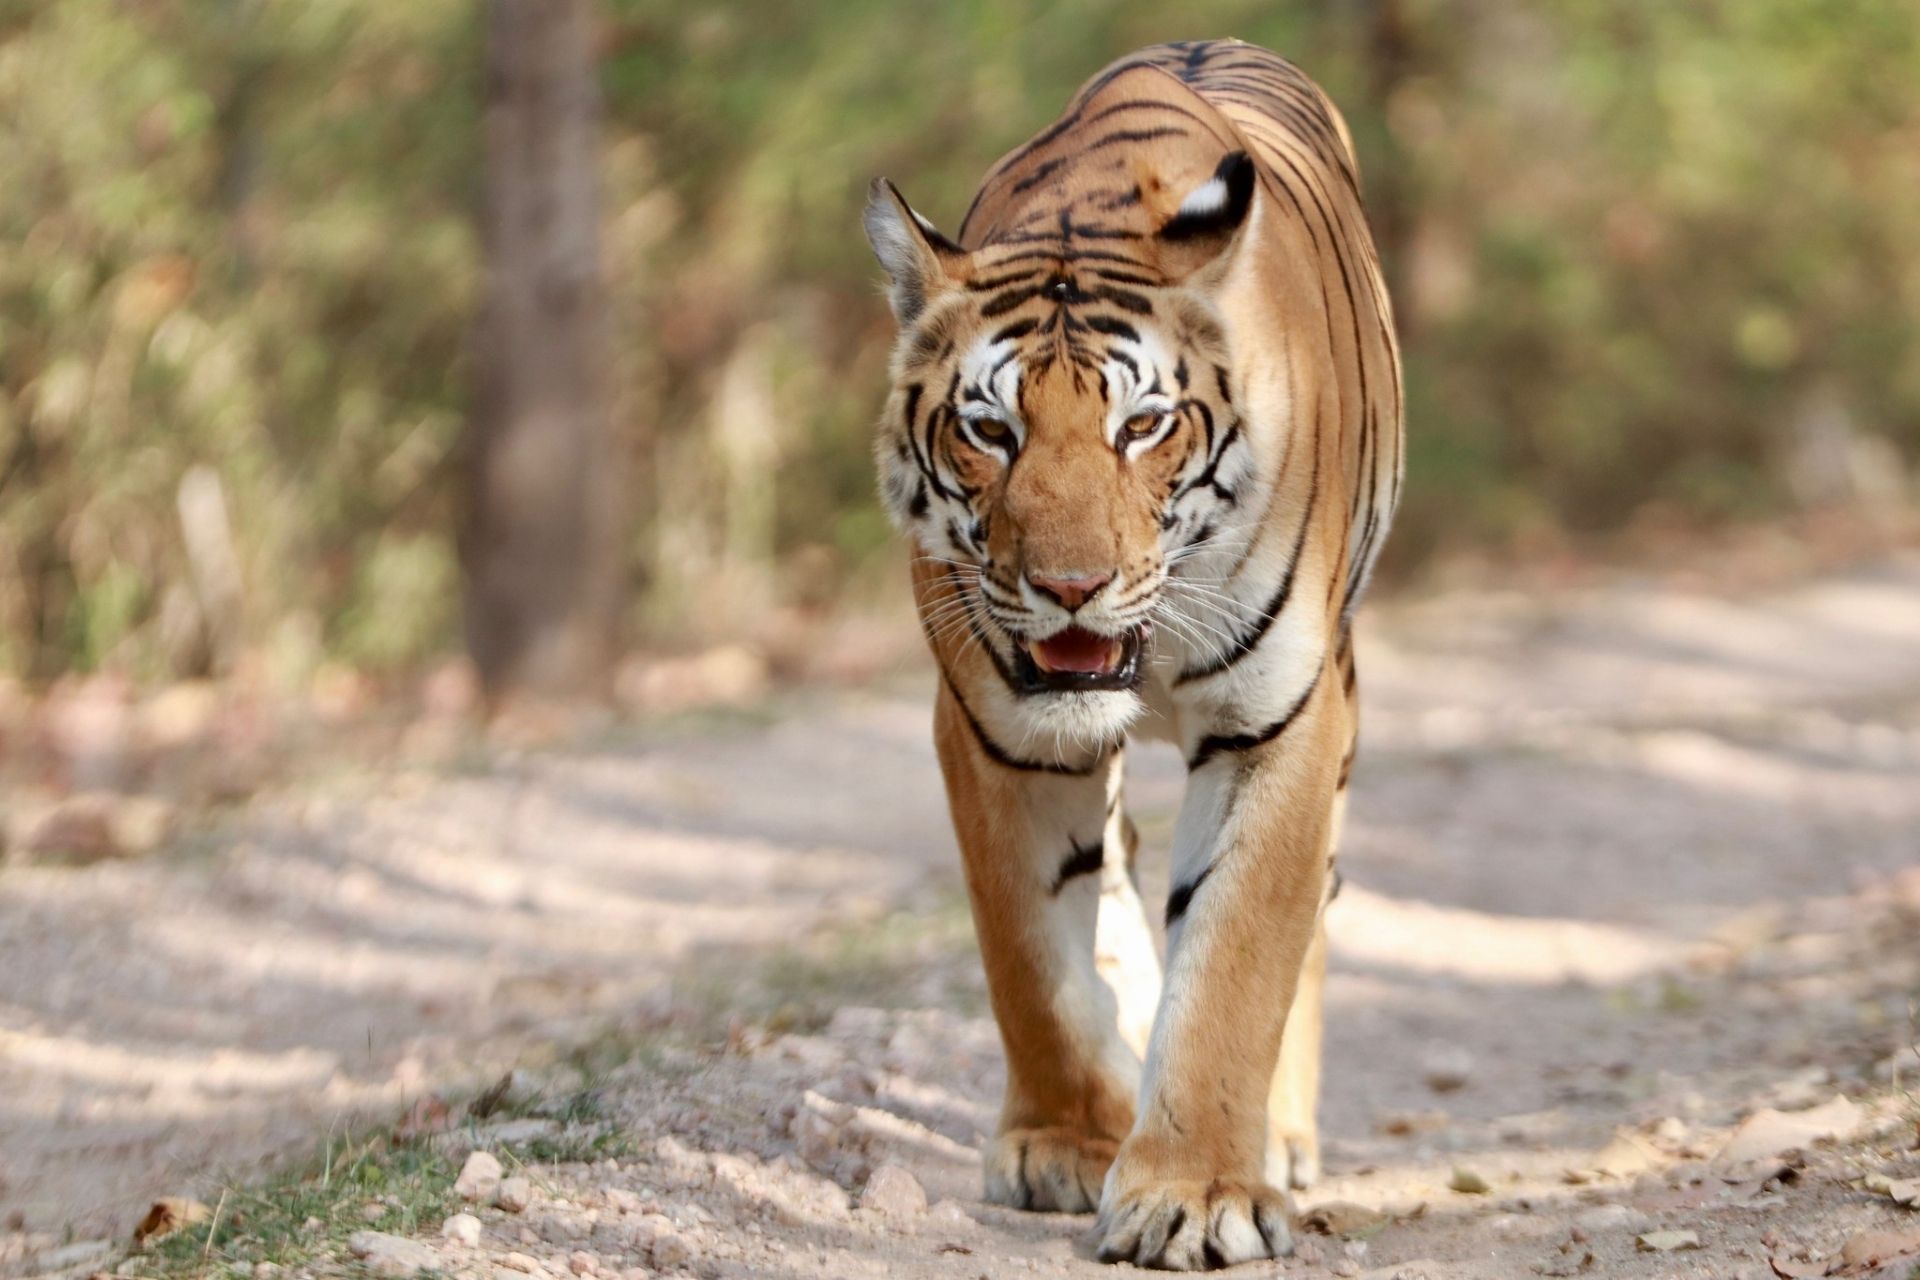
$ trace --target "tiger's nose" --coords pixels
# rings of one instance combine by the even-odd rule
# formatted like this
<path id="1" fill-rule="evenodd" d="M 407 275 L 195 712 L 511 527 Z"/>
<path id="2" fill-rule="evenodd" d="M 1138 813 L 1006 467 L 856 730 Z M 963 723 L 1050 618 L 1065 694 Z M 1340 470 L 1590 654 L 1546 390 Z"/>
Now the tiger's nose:
<path id="1" fill-rule="evenodd" d="M 1028 581 L 1039 592 L 1050 597 L 1069 610 L 1077 610 L 1112 580 L 1112 573 L 1075 576 L 1053 576 L 1029 572 Z"/>

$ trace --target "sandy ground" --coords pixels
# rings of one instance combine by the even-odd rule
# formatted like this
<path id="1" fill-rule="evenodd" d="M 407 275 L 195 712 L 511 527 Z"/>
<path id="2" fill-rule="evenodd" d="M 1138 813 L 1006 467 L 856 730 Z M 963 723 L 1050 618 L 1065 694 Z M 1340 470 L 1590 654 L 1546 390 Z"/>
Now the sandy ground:
<path id="1" fill-rule="evenodd" d="M 490 756 L 468 769 L 337 780 L 273 797 L 186 846 L 140 862 L 0 871 L 0 1275 L 41 1271 L 64 1241 L 122 1237 L 157 1194 L 203 1194 L 303 1150 L 351 1116 L 391 1115 L 424 1093 L 453 1092 L 592 1038 L 651 1047 L 603 1082 L 625 1158 L 546 1168 L 524 1213 L 484 1208 L 482 1247 L 443 1246 L 444 1269 L 804 1277 L 1113 1274 L 1086 1260 L 1086 1219 L 1010 1214 L 979 1203 L 977 1144 L 992 1127 L 1000 1055 L 954 909 L 958 872 L 929 743 L 925 674 L 909 671 L 870 694 L 799 697 L 762 716 L 679 722 L 569 752 Z M 1357 1203 L 1389 1215 L 1340 1221 L 1275 1273 L 1427 1276 L 1768 1274 L 1768 1256 L 1824 1254 L 1861 1229 L 1920 1226 L 1920 1215 L 1850 1185 L 1864 1170 L 1915 1177 L 1914 1135 L 1889 1073 L 1914 1072 L 1909 1002 L 1920 988 L 1920 892 L 1896 877 L 1920 864 L 1920 557 L 1910 556 L 1763 595 L 1726 597 L 1635 583 L 1559 595 L 1455 594 L 1378 609 L 1363 630 L 1364 735 L 1333 937 L 1324 1128 L 1328 1177 L 1302 1204 Z M 1814 1152 L 1788 1186 L 1709 1163 L 1731 1129 L 1758 1106 L 1807 1107 L 1840 1093 L 1863 1101 L 1854 1145 Z M 1136 757 L 1131 788 L 1155 879 L 1179 793 L 1179 761 L 1151 748 Z M 851 938 L 806 991 L 813 1019 L 775 1008 L 803 942 Z M 906 1168 L 936 1207 L 887 1206 L 886 1182 L 858 1207 L 875 1168 Z M 1636 1134 L 1634 1168 L 1589 1176 L 1620 1128 Z M 1636 1236 L 1692 1229 L 1703 1248 L 1649 1252 Z M 725 1051 L 684 1029 L 738 1010 Z M 869 951 L 891 970 L 874 1009 L 858 966 Z M 1488 1183 L 1482 1195 L 1448 1189 L 1459 1170 Z M 850 1004 L 818 988 L 847 975 Z"/>

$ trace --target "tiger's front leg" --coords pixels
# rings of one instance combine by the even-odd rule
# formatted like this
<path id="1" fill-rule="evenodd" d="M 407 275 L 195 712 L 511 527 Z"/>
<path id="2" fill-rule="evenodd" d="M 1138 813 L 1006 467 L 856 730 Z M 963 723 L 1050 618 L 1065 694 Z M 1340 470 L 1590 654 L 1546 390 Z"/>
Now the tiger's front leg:
<path id="1" fill-rule="evenodd" d="M 1118 806 L 1122 759 L 1117 749 L 1081 768 L 1015 760 L 992 747 L 950 686 L 942 685 L 935 717 L 936 740 L 964 866 L 991 1002 L 1003 1040 L 1008 1076 L 998 1134 L 985 1155 L 985 1198 L 1020 1209 L 1087 1212 L 1097 1205 L 1104 1176 L 1133 1121 L 1140 1062 L 1121 1037 L 1114 994 L 1096 968 L 1095 937 L 1105 869 L 1125 860 L 1123 825 Z"/>
<path id="2" fill-rule="evenodd" d="M 1165 984 L 1147 1055 L 1138 1119 L 1106 1179 L 1098 1224 L 1100 1258 L 1172 1269 L 1200 1269 L 1291 1252 L 1288 1196 L 1266 1180 L 1269 1094 L 1287 1020 L 1315 935 L 1326 877 L 1326 857 L 1341 748 L 1339 711 L 1318 679 L 1280 732 L 1261 743 L 1204 739 L 1192 759 L 1187 794 L 1176 830 Z"/>

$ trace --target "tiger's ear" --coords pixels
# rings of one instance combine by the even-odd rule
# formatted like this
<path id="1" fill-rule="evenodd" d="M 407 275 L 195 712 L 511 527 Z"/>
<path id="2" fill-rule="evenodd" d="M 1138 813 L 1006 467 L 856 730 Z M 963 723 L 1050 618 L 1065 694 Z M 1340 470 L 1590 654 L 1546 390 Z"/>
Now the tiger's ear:
<path id="1" fill-rule="evenodd" d="M 1188 193 L 1173 214 L 1156 232 L 1164 269 L 1173 278 L 1187 280 L 1218 262 L 1222 271 L 1231 257 L 1228 251 L 1252 209 L 1256 185 L 1256 167 L 1246 152 L 1236 150 L 1223 156 L 1212 176 Z M 1192 283 L 1205 283 L 1203 278 Z"/>
<path id="2" fill-rule="evenodd" d="M 929 299 L 954 280 L 966 253 L 960 246 L 937 231 L 929 221 L 912 209 L 891 182 L 883 178 L 873 181 L 863 219 L 866 236 L 891 282 L 889 294 L 892 309 L 900 325 L 908 325 L 923 311 Z"/>

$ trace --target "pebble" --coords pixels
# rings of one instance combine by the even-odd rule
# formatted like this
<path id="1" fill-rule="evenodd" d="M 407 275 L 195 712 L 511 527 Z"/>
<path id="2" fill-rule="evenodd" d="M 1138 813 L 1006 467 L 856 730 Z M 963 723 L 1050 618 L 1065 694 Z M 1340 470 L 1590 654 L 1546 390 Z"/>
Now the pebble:
<path id="1" fill-rule="evenodd" d="M 569 1257 L 569 1270 L 576 1276 L 591 1276 L 599 1270 L 599 1259 L 591 1252 L 583 1250 L 576 1250 Z"/>
<path id="2" fill-rule="evenodd" d="M 1486 1194 L 1491 1190 L 1490 1185 L 1485 1178 L 1475 1171 L 1462 1167 L 1455 1167 L 1447 1184 L 1450 1190 L 1463 1194 Z"/>
<path id="3" fill-rule="evenodd" d="M 476 1247 L 481 1239 L 482 1226 L 478 1218 L 468 1213 L 459 1213 L 451 1216 L 443 1223 L 441 1234 L 447 1240 L 466 1247 Z"/>
<path id="4" fill-rule="evenodd" d="M 441 1260 L 432 1248 L 425 1244 L 386 1233 L 373 1231 L 361 1231 L 351 1234 L 348 1243 L 349 1252 L 364 1263 L 369 1272 L 375 1275 L 391 1277 L 410 1277 L 422 1271 L 437 1269 Z"/>
<path id="5" fill-rule="evenodd" d="M 1573 1225 L 1588 1233 L 1612 1231 L 1642 1231 L 1652 1223 L 1647 1214 L 1623 1204 L 1606 1204 L 1585 1210 L 1575 1216 Z"/>
<path id="6" fill-rule="evenodd" d="M 932 1207 L 928 1212 L 929 1221 L 938 1226 L 953 1228 L 967 1228 L 975 1224 L 972 1217 L 959 1202 L 952 1199 L 944 1199 Z"/>
<path id="7" fill-rule="evenodd" d="M 475 1151 L 468 1156 L 454 1185 L 455 1192 L 464 1200 L 471 1203 L 492 1199 L 502 1186 L 503 1169 L 498 1159 L 489 1152 Z"/>
<path id="8" fill-rule="evenodd" d="M 1474 1060 L 1470 1052 L 1458 1046 L 1438 1045 L 1429 1049 L 1422 1061 L 1422 1077 L 1428 1088 L 1437 1093 L 1453 1092 L 1464 1087 L 1473 1076 Z"/>
<path id="9" fill-rule="evenodd" d="M 902 1218 L 918 1216 L 927 1210 L 927 1201 L 924 1189 L 911 1172 L 901 1165 L 887 1162 L 876 1169 L 868 1179 L 859 1199 L 860 1207 L 884 1216 Z"/>
<path id="10" fill-rule="evenodd" d="M 508 1269 L 530 1275 L 538 1275 L 543 1273 L 544 1269 L 537 1259 L 524 1253 L 514 1251 L 507 1254 L 503 1260 L 503 1265 Z"/>
<path id="11" fill-rule="evenodd" d="M 532 1201 L 532 1185 L 527 1178 L 518 1175 L 502 1179 L 498 1184 L 495 1201 L 498 1207 L 509 1213 L 522 1213 Z"/>
<path id="12" fill-rule="evenodd" d="M 678 1268 L 691 1260 L 694 1252 L 691 1244 L 684 1236 L 669 1228 L 656 1235 L 652 1243 L 650 1256 L 655 1267 L 665 1269 Z"/>

